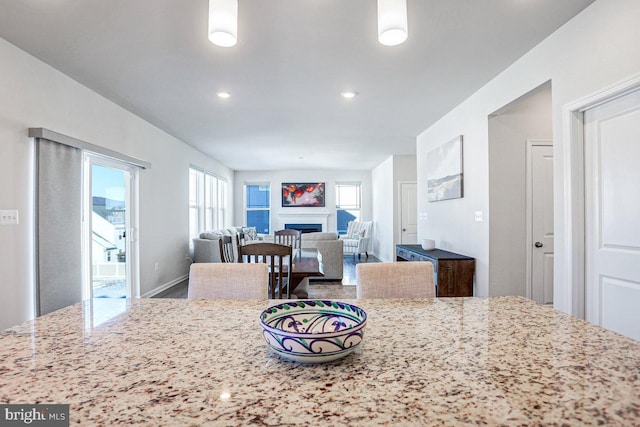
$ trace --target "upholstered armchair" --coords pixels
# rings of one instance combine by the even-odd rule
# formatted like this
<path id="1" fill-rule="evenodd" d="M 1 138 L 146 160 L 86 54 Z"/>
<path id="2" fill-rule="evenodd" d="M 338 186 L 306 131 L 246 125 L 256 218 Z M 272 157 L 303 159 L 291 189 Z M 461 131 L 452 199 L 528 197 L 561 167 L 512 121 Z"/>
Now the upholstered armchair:
<path id="1" fill-rule="evenodd" d="M 343 240 L 344 244 L 344 253 L 350 253 L 356 255 L 356 253 L 360 259 L 360 254 L 365 253 L 368 259 L 368 252 L 371 236 L 371 232 L 373 223 L 370 221 L 361 222 L 357 221 L 350 221 L 348 224 L 347 234 L 340 236 L 340 240 Z"/>

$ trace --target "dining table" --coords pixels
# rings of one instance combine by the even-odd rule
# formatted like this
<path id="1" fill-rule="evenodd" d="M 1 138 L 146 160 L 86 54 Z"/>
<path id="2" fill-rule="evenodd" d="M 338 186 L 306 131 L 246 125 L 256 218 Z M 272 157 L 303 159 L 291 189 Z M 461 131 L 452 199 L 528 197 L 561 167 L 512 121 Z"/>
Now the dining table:
<path id="1" fill-rule="evenodd" d="M 308 294 L 308 287 L 304 285 L 309 282 L 304 279 L 311 277 L 324 277 L 324 267 L 322 261 L 322 254 L 315 248 L 298 248 L 293 251 L 291 279 L 291 292 L 299 298 L 307 298 Z"/>
<path id="2" fill-rule="evenodd" d="M 265 342 L 259 320 L 262 310 L 283 300 L 89 299 L 0 332 L 0 404 L 68 404 L 71 425 L 133 425 L 166 426 L 238 425 L 368 426 L 373 425 L 497 425 L 640 426 L 640 343 L 522 297 L 463 298 L 345 300 L 367 311 L 364 339 L 351 355 L 322 365 L 291 362 L 273 352 Z"/>

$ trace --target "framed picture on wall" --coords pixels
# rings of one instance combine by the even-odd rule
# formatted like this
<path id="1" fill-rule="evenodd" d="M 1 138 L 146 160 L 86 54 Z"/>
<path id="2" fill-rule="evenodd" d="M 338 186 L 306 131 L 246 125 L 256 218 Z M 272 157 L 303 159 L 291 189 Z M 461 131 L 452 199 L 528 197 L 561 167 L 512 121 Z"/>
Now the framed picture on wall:
<path id="1" fill-rule="evenodd" d="M 463 156 L 462 145 L 463 137 L 460 135 L 452 140 L 432 150 L 427 153 L 427 173 L 428 201 L 431 202 L 459 198 L 463 198 Z"/>
<path id="2" fill-rule="evenodd" d="M 325 207 L 325 183 L 282 183 L 282 207 Z"/>

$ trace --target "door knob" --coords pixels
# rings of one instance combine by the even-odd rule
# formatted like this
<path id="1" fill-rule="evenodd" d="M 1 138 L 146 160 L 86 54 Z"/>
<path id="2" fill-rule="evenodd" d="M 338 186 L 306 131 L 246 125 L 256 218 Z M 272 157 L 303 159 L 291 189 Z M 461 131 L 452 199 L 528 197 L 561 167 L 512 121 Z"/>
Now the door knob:
<path id="1" fill-rule="evenodd" d="M 534 246 L 537 248 L 539 248 L 543 247 L 543 244 L 540 242 L 536 242 Z"/>
<path id="2" fill-rule="evenodd" d="M 405 229 L 404 227 L 402 230 L 403 232 L 407 230 Z"/>

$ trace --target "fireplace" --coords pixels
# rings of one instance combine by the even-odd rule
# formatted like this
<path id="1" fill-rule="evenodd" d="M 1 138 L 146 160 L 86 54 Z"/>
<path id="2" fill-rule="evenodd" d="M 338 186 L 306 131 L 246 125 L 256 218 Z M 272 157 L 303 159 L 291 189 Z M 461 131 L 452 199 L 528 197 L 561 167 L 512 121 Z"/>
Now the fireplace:
<path id="1" fill-rule="evenodd" d="M 329 230 L 328 221 L 329 214 L 322 212 L 299 212 L 297 213 L 281 213 L 277 214 L 278 224 L 275 229 L 278 230 L 286 229 L 292 225 L 299 226 L 306 226 L 311 225 L 320 229 L 316 231 L 324 232 Z M 309 208 L 313 210 L 317 208 Z M 305 209 L 303 208 L 295 208 L 298 209 Z"/>
<path id="2" fill-rule="evenodd" d="M 285 224 L 285 229 L 291 229 L 300 231 L 302 233 L 321 232 L 322 230 L 322 224 L 298 224 L 295 223 L 291 224 Z"/>

